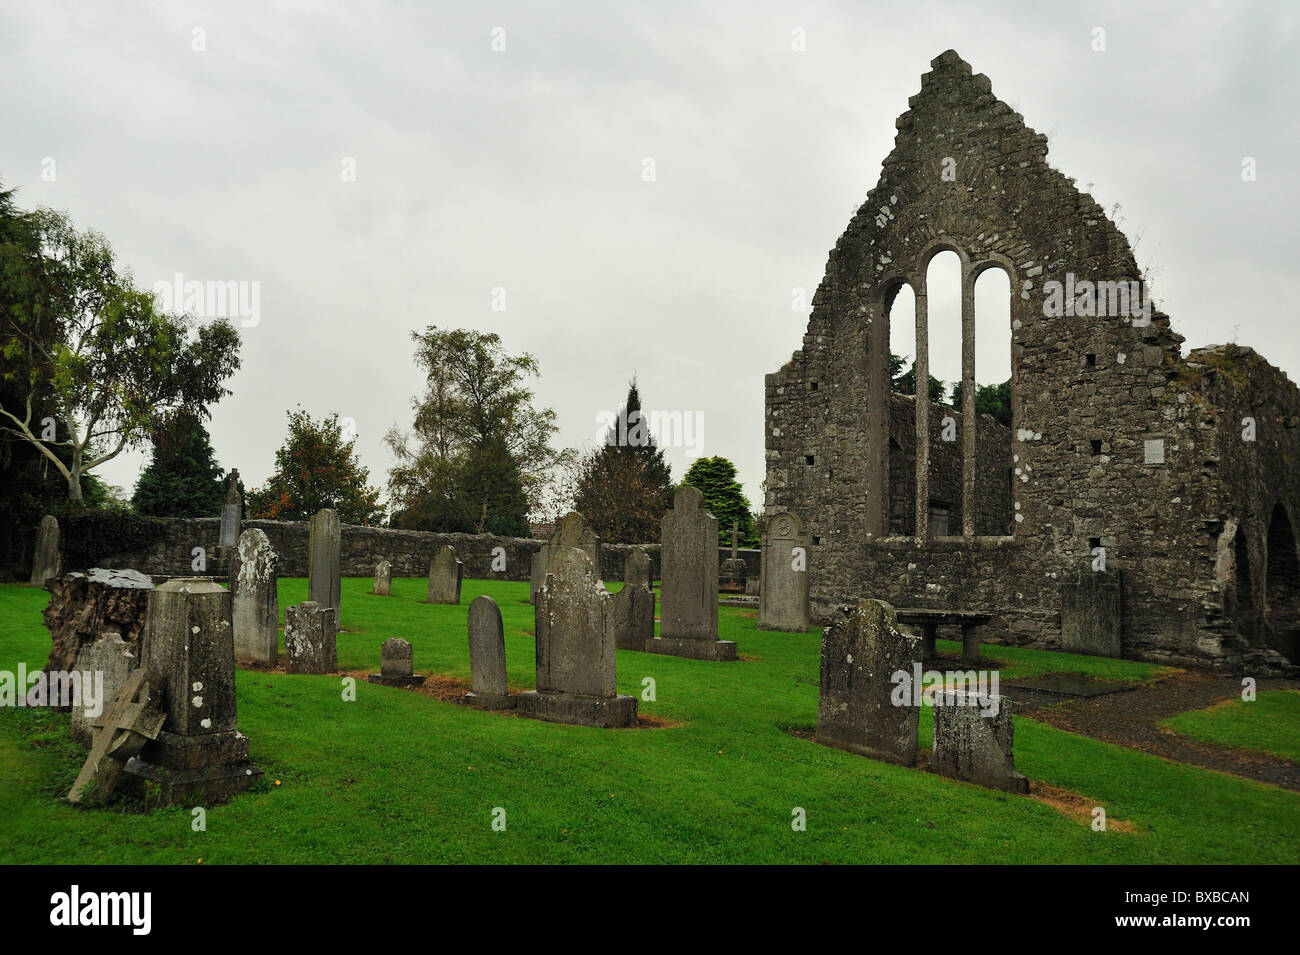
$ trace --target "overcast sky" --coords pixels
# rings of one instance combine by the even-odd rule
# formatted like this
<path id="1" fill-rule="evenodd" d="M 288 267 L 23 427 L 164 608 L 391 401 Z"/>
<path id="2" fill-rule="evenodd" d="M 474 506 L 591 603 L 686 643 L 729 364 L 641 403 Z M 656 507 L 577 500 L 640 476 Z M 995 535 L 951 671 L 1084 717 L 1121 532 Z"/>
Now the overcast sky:
<path id="1" fill-rule="evenodd" d="M 381 439 L 391 425 L 410 427 L 410 401 L 422 388 L 408 335 L 429 324 L 489 330 L 541 362 L 538 402 L 558 412 L 558 448 L 593 445 L 600 411 L 617 409 L 634 374 L 647 409 L 703 416 L 701 453 L 731 458 L 755 507 L 764 475 L 764 378 L 799 348 L 809 310 L 792 308 L 792 290 L 817 288 L 830 250 L 878 176 L 901 114 L 933 57 L 952 47 L 1049 141 L 1049 161 L 1111 209 L 1187 348 L 1233 340 L 1253 347 L 1300 380 L 1297 287 L 1297 5 L 1289 3 L 1058 4 L 780 3 L 579 2 L 418 4 L 0 2 L 0 6 L 0 178 L 24 207 L 51 206 L 106 234 L 140 285 L 185 280 L 259 282 L 259 323 L 243 329 L 242 365 L 209 425 L 220 462 L 255 487 L 268 477 L 292 407 L 355 419 L 360 457 L 380 486 L 392 461 Z M 959 343 L 949 334 L 931 343 L 936 375 L 957 377 Z M 139 453 L 110 462 L 102 476 L 130 490 L 146 457 Z M 669 447 L 668 459 L 680 479 L 692 448 Z M 1257 181 L 1242 182 L 1242 158 L 1256 160 Z"/>

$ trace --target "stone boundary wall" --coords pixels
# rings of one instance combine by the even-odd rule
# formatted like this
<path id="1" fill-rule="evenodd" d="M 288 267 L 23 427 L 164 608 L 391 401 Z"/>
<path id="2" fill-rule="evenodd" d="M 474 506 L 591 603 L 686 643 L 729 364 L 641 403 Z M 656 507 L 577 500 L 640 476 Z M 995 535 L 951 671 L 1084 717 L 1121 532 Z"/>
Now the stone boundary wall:
<path id="1" fill-rule="evenodd" d="M 466 577 L 523 581 L 529 580 L 532 556 L 547 542 L 543 540 L 456 533 L 441 533 L 346 525 L 342 525 L 341 574 L 346 577 L 371 577 L 379 560 L 389 560 L 393 577 L 426 577 L 432 556 L 442 545 L 452 545 L 465 567 Z M 165 539 L 141 551 L 106 554 L 96 559 L 97 566 L 134 569 L 153 576 L 177 576 L 199 573 L 192 568 L 194 547 L 205 548 L 207 566 L 202 575 L 220 577 L 228 574 L 234 548 L 218 548 L 219 518 L 171 519 Z M 279 559 L 277 574 L 286 577 L 306 577 L 308 561 L 308 525 L 304 522 L 244 520 L 240 531 L 258 527 L 266 533 Z M 601 574 L 606 581 L 622 581 L 625 556 L 632 545 L 603 544 Z M 760 551 L 741 547 L 737 554 L 746 561 L 750 577 L 760 576 Z M 653 577 L 659 578 L 660 547 L 658 543 L 642 545 L 650 558 Z M 505 571 L 492 571 L 495 548 L 505 550 Z M 722 560 L 730 556 L 730 547 L 719 547 Z"/>

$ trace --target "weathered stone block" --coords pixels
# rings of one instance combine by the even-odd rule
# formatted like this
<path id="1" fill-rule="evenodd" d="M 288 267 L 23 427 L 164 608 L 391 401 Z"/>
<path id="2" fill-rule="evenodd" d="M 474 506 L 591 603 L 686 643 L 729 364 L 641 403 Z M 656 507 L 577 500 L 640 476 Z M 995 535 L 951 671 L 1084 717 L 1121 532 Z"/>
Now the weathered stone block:
<path id="1" fill-rule="evenodd" d="M 648 641 L 654 639 L 654 616 L 655 598 L 653 592 L 643 584 L 625 583 L 622 589 L 615 595 L 613 609 L 615 640 L 617 649 L 644 651 Z"/>
<path id="2" fill-rule="evenodd" d="M 463 564 L 456 559 L 455 549 L 449 545 L 445 545 L 438 550 L 430 563 L 427 588 L 427 603 L 459 605 L 460 601 L 463 573 Z"/>
<path id="3" fill-rule="evenodd" d="M 118 633 L 109 633 L 93 643 L 84 646 L 77 657 L 75 668 L 82 676 L 83 686 L 88 678 L 95 679 L 95 674 L 102 680 L 102 693 L 98 703 L 105 708 L 117 697 L 130 673 L 139 666 L 139 657 Z M 88 724 L 88 715 L 83 707 L 72 706 L 69 736 L 86 747 L 91 744 L 92 731 Z"/>
<path id="4" fill-rule="evenodd" d="M 377 674 L 368 674 L 367 680 L 372 683 L 394 686 L 409 686 L 422 684 L 426 678 L 422 675 L 413 674 L 413 649 L 409 641 L 399 638 L 390 638 L 383 643 L 381 650 L 381 672 Z"/>
<path id="5" fill-rule="evenodd" d="M 1067 652 L 1114 657 L 1122 656 L 1121 625 L 1121 583 L 1119 571 L 1095 571 L 1085 568 L 1079 571 L 1077 582 L 1061 583 L 1061 648 Z"/>
<path id="6" fill-rule="evenodd" d="M 914 766 L 917 762 L 919 709 L 908 700 L 901 705 L 894 705 L 895 673 L 910 673 L 913 664 L 920 661 L 920 641 L 900 633 L 894 609 L 883 601 L 863 599 L 846 618 L 823 630 L 817 730 L 816 739 L 821 743 L 901 765 Z"/>
<path id="7" fill-rule="evenodd" d="M 1013 724 L 1009 700 L 994 694 L 980 697 L 951 690 L 937 693 L 934 715 L 933 750 L 929 767 L 932 772 L 993 788 L 1022 793 L 1028 792 L 1028 780 L 1015 770 L 1013 754 Z"/>
<path id="8" fill-rule="evenodd" d="M 237 566 L 231 581 L 235 657 L 237 661 L 257 665 L 274 666 L 278 660 L 279 611 L 276 568 L 278 559 L 266 535 L 262 530 L 254 528 L 246 531 L 239 537 Z"/>
<path id="9" fill-rule="evenodd" d="M 340 622 L 341 590 L 340 561 L 341 539 L 341 526 L 337 512 L 330 509 L 322 509 L 312 516 L 309 522 L 308 600 L 332 611 L 336 625 Z"/>
<path id="10" fill-rule="evenodd" d="M 336 630 L 335 618 L 332 608 L 324 608 L 312 600 L 286 608 L 284 630 L 286 658 L 285 670 L 290 673 L 316 674 L 331 673 L 337 671 Z"/>

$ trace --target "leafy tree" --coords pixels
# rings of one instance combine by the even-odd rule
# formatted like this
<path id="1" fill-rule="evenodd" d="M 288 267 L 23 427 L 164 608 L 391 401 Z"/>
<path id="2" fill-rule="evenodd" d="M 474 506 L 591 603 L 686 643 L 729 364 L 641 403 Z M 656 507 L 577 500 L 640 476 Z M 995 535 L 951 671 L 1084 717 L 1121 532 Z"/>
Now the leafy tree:
<path id="1" fill-rule="evenodd" d="M 133 498 L 133 505 L 139 513 L 152 516 L 194 517 L 219 515 L 225 491 L 222 481 L 224 470 L 217 464 L 208 433 L 197 416 L 181 411 L 167 419 L 153 435 L 153 458 L 138 478 Z"/>
<path id="2" fill-rule="evenodd" d="M 740 483 L 736 479 L 736 467 L 728 460 L 720 456 L 699 458 L 693 463 L 682 480 L 682 484 L 698 487 L 703 497 L 705 506 L 717 518 L 720 543 L 729 544 L 732 523 L 737 521 L 742 539 L 746 542 L 755 539 L 749 502 Z"/>
<path id="3" fill-rule="evenodd" d="M 288 413 L 289 431 L 285 443 L 276 453 L 276 470 L 264 487 L 249 490 L 246 502 L 250 517 L 290 521 L 305 521 L 323 507 L 335 509 L 342 523 L 368 525 L 383 521 L 385 510 L 379 502 L 379 490 L 368 484 L 369 470 L 361 466 L 355 452 L 356 437 L 345 438 L 337 414 L 323 417 L 318 424 L 303 408 Z"/>
<path id="4" fill-rule="evenodd" d="M 671 507 L 672 483 L 670 468 L 648 429 L 635 379 L 630 385 L 626 400 L 607 431 L 602 445 L 582 457 L 572 505 L 604 540 L 615 543 L 637 543 L 658 540 L 662 516 Z"/>
<path id="5" fill-rule="evenodd" d="M 915 363 L 905 372 L 900 371 L 907 362 L 907 358 L 890 354 L 891 390 L 896 393 L 906 395 L 915 395 Z M 929 394 L 931 403 L 945 403 L 945 397 L 947 389 L 945 382 L 930 375 L 929 380 Z"/>
<path id="6" fill-rule="evenodd" d="M 526 515 L 538 505 L 545 475 L 558 458 L 549 441 L 556 430 L 554 410 L 535 408 L 528 379 L 540 376 L 538 362 L 529 354 L 507 354 L 498 335 L 466 329 L 440 330 L 430 325 L 424 332 L 412 332 L 416 363 L 426 372 L 426 392 L 412 401 L 415 416 L 412 433 L 392 427 L 384 439 L 399 461 L 389 472 L 389 494 L 393 512 L 393 526 L 430 530 L 483 532 L 509 526 L 527 532 Z"/>
<path id="7" fill-rule="evenodd" d="M 997 385 L 977 385 L 975 405 L 977 414 L 989 414 L 1006 427 L 1011 427 L 1011 401 L 1010 380 Z M 962 382 L 957 382 L 954 386 L 952 398 L 952 406 L 960 411 L 962 404 Z"/>
<path id="8" fill-rule="evenodd" d="M 0 352 L 15 407 L 0 405 L 0 430 L 29 443 L 65 478 L 69 501 L 83 502 L 83 475 L 129 448 L 144 442 L 168 415 L 183 409 L 201 417 L 208 414 L 206 406 L 229 394 L 221 383 L 239 367 L 239 334 L 228 321 L 202 323 L 191 338 L 194 323 L 186 317 L 160 314 L 151 294 L 136 289 L 129 273 L 119 271 L 107 239 L 94 231 L 79 232 L 65 214 L 41 208 L 27 221 L 39 240 L 38 254 L 21 242 L 0 246 L 0 275 L 17 282 L 0 316 Z M 50 414 L 37 415 L 44 405 Z"/>

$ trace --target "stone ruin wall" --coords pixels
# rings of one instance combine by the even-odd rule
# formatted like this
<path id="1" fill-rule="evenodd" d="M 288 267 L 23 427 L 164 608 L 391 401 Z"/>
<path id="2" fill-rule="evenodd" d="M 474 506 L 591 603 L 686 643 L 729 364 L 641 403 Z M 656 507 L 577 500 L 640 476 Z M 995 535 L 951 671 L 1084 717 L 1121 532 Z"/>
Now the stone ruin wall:
<path id="1" fill-rule="evenodd" d="M 1294 518 L 1296 471 L 1261 446 L 1247 463 L 1233 429 L 1186 386 L 1197 372 L 1180 358 L 1182 339 L 1156 309 L 1145 328 L 1124 317 L 1046 317 L 1046 281 L 1127 281 L 1141 278 L 1127 241 L 1096 202 L 1046 163 L 1046 138 L 1034 132 L 951 51 L 936 59 L 898 124 L 898 137 L 877 185 L 832 250 L 800 350 L 766 381 L 767 509 L 800 513 L 816 541 L 810 561 L 813 596 L 824 602 L 876 595 L 904 605 L 1000 610 L 1019 621 L 1004 634 L 1011 641 L 1053 648 L 1059 643 L 1060 582 L 1089 565 L 1095 540 L 1107 549 L 1108 568 L 1122 570 L 1124 655 L 1171 662 L 1234 662 L 1247 648 L 1223 613 L 1220 530 L 1231 512 L 1265 508 L 1264 497 L 1283 497 Z M 957 251 L 967 272 L 995 263 L 1012 278 L 1013 547 L 982 540 L 896 542 L 869 533 L 880 435 L 870 413 L 887 401 L 888 306 L 901 281 L 919 288 L 932 253 Z M 1239 398 L 1215 392 L 1208 401 L 1257 404 L 1279 421 L 1296 403 L 1296 387 L 1284 377 Z M 1145 441 L 1163 439 L 1164 464 L 1145 463 Z M 956 181 L 941 177 L 946 157 L 956 158 Z M 940 470 L 930 493 L 944 486 Z M 816 471 L 802 463 L 814 454 Z"/>

